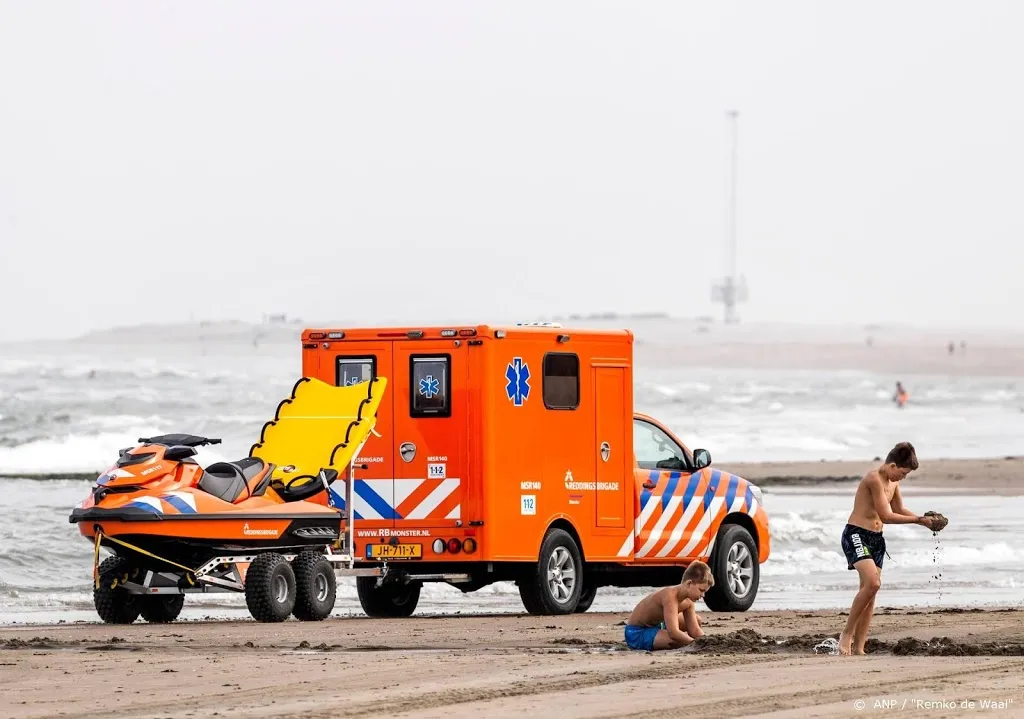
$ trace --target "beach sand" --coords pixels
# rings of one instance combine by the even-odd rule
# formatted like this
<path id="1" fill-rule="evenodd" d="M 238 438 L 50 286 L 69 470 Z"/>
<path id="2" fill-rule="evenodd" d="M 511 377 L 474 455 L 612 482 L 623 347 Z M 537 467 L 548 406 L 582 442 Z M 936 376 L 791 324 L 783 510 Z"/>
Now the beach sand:
<path id="1" fill-rule="evenodd" d="M 986 459 L 931 459 L 919 457 L 920 467 L 902 482 L 900 491 L 908 495 L 920 492 L 1016 496 L 1024 494 L 1024 457 L 1013 457 Z M 737 474 L 763 487 L 821 488 L 826 487 L 845 488 L 848 484 L 852 499 L 852 488 L 866 473 L 880 464 L 882 458 L 864 461 L 727 463 L 715 462 L 715 466 Z"/>
<path id="2" fill-rule="evenodd" d="M 815 655 L 813 645 L 828 635 L 836 636 L 846 618 L 840 611 L 702 614 L 709 640 L 695 651 L 639 652 L 624 649 L 621 614 L 591 614 L 550 617 L 517 615 L 376 620 L 363 618 L 261 625 L 251 621 L 126 626 L 64 625 L 0 630 L 0 695 L 5 717 L 178 717 L 500 717 L 635 717 L 677 715 L 728 717 L 772 712 L 774 717 L 808 717 L 859 714 L 854 702 L 896 701 L 906 716 L 963 716 L 959 701 L 1007 701 L 1009 710 L 994 713 L 1011 717 L 1024 709 L 1024 610 L 950 612 L 886 609 L 878 608 L 871 637 L 884 643 L 862 658 Z M 917 701 L 947 702 L 946 708 L 918 708 Z M 937 637 L 949 638 L 939 646 L 925 644 Z M 796 638 L 786 646 L 774 640 Z"/>

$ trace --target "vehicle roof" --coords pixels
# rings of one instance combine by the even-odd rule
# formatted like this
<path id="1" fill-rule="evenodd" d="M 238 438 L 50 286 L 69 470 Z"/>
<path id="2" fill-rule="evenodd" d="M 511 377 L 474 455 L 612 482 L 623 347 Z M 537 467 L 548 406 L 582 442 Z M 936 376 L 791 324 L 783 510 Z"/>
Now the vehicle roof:
<path id="1" fill-rule="evenodd" d="M 501 331 L 506 338 L 537 336 L 554 336 L 568 334 L 578 337 L 605 338 L 621 338 L 632 343 L 633 333 L 627 328 L 616 329 L 584 328 L 558 325 L 553 323 L 524 323 L 513 325 L 472 325 L 458 324 L 427 326 L 382 326 L 347 328 L 340 327 L 306 328 L 302 333 L 302 340 L 321 339 L 342 340 L 397 339 L 407 337 L 413 332 L 423 332 L 422 338 L 444 338 L 442 331 L 453 330 L 457 333 L 464 330 L 473 330 L 473 336 L 493 338 Z M 329 334 L 343 333 L 343 337 L 328 338 Z M 310 337 L 314 334 L 321 334 L 324 336 Z"/>

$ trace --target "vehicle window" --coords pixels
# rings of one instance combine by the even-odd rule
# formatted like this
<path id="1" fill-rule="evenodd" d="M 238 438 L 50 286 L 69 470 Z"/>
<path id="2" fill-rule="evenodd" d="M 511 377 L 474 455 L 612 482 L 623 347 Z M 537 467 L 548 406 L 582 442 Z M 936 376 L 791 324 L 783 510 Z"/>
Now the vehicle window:
<path id="1" fill-rule="evenodd" d="M 350 386 L 371 381 L 375 374 L 375 356 L 361 357 L 354 357 L 338 356 L 336 362 L 336 386 Z"/>
<path id="2" fill-rule="evenodd" d="M 450 357 L 446 355 L 434 355 L 430 356 L 411 356 L 410 401 L 410 412 L 412 417 L 450 417 Z"/>
<path id="3" fill-rule="evenodd" d="M 543 367 L 543 395 L 545 406 L 549 409 L 576 409 L 579 404 L 580 387 L 579 368 L 579 360 L 577 354 L 561 353 L 549 353 L 544 356 Z"/>
<path id="4" fill-rule="evenodd" d="M 634 419 L 633 430 L 634 455 L 640 468 L 649 470 L 692 471 L 693 464 L 682 448 L 661 430 L 652 424 L 638 419 Z"/>

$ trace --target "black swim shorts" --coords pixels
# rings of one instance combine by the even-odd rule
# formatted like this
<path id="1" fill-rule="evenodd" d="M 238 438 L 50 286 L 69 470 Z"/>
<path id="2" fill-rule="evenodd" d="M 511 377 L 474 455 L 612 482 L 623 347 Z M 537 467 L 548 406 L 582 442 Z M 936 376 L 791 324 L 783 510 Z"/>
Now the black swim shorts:
<path id="1" fill-rule="evenodd" d="M 848 563 L 848 569 L 852 570 L 856 562 L 866 559 L 871 559 L 881 570 L 886 550 L 886 544 L 882 533 L 864 529 L 847 523 L 842 533 L 841 544 Z"/>

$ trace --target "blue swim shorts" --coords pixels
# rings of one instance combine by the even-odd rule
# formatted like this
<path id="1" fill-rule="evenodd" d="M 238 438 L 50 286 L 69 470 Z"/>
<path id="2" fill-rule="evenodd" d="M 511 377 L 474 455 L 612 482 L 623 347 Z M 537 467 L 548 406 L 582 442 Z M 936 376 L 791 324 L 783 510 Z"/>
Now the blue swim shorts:
<path id="1" fill-rule="evenodd" d="M 648 651 L 652 651 L 655 638 L 659 631 L 665 626 L 662 621 L 658 626 L 648 627 L 632 625 L 626 625 L 624 631 L 626 644 L 630 649 Z"/>

